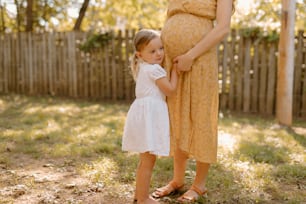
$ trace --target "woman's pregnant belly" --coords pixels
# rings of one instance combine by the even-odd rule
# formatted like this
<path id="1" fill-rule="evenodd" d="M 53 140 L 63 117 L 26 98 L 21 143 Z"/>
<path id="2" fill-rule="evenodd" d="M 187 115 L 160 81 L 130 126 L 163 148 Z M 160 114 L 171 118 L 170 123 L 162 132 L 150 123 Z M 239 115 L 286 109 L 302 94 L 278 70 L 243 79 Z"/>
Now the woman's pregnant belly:
<path id="1" fill-rule="evenodd" d="M 166 22 L 162 30 L 161 36 L 163 41 L 166 53 L 170 58 L 172 58 L 184 53 L 194 46 L 198 41 L 200 41 L 207 32 L 212 29 L 213 25 L 212 21 L 208 19 L 202 17 L 198 17 L 190 14 L 185 13 L 181 13 L 170 17 Z"/>

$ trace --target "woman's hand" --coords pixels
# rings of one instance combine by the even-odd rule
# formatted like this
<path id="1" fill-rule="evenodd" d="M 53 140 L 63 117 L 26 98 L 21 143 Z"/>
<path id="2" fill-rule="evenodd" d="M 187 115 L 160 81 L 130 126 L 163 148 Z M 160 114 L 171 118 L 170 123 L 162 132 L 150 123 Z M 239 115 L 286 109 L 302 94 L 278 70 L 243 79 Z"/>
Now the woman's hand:
<path id="1" fill-rule="evenodd" d="M 173 63 L 176 64 L 176 67 L 178 71 L 190 71 L 191 69 L 191 67 L 193 63 L 193 58 L 189 55 L 187 54 L 189 53 L 185 53 L 185 54 L 178 56 L 173 59 Z"/>

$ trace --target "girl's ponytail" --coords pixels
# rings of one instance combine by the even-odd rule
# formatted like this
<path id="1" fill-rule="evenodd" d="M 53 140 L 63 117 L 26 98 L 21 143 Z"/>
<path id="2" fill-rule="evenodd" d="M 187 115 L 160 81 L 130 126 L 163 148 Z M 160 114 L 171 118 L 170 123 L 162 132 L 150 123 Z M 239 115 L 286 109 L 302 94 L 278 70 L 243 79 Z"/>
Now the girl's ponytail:
<path id="1" fill-rule="evenodd" d="M 136 81 L 136 80 L 138 73 L 139 69 L 139 65 L 138 60 L 139 60 L 136 54 L 136 53 L 135 51 L 131 59 L 131 66 L 130 64 L 131 68 L 132 74 L 134 80 Z"/>

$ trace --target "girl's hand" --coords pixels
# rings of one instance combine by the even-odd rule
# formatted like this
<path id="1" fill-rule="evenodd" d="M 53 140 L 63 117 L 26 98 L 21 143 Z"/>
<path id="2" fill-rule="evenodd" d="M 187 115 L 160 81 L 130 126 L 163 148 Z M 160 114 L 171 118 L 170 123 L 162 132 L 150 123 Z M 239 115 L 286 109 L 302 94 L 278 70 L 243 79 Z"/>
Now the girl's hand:
<path id="1" fill-rule="evenodd" d="M 191 67 L 193 63 L 193 58 L 186 53 L 186 54 L 181 55 L 176 57 L 173 59 L 173 63 L 177 65 L 176 67 L 178 71 L 190 71 L 191 69 Z"/>

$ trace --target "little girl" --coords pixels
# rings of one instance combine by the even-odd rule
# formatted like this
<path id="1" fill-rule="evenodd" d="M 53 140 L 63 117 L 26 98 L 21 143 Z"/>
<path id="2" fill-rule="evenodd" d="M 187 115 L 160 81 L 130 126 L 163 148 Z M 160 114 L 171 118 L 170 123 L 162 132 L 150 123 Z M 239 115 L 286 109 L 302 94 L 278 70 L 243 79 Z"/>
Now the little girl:
<path id="1" fill-rule="evenodd" d="M 170 133 L 168 112 L 168 108 L 164 98 L 175 93 L 178 77 L 175 67 L 172 69 L 170 81 L 167 77 L 166 71 L 161 67 L 164 57 L 164 49 L 158 32 L 153 30 L 146 29 L 142 29 L 135 35 L 134 42 L 134 47 L 135 51 L 131 65 L 133 76 L 136 82 L 136 98 L 132 104 L 128 112 L 123 134 L 122 145 L 122 150 L 134 152 L 139 152 L 140 156 L 139 162 L 136 174 L 136 184 L 135 201 L 139 204 L 153 204 L 158 202 L 149 196 L 149 190 L 151 177 L 156 158 L 156 155 L 165 156 L 169 156 L 170 140 Z"/>

